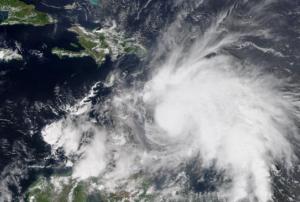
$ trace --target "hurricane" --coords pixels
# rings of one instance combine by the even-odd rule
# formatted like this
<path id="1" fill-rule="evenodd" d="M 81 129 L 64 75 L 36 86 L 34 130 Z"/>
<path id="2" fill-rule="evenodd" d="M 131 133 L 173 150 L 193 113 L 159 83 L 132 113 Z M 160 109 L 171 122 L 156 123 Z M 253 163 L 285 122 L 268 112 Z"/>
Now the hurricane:
<path id="1" fill-rule="evenodd" d="M 287 170 L 291 170 L 298 161 L 294 148 L 298 141 L 299 101 L 299 88 L 289 75 L 282 76 L 261 65 L 242 60 L 234 55 L 230 49 L 248 46 L 258 47 L 245 39 L 252 36 L 264 38 L 270 37 L 272 31 L 260 26 L 262 20 L 257 16 L 273 2 L 266 1 L 252 7 L 248 14 L 255 16 L 245 29 L 240 29 L 245 26 L 240 20 L 234 18 L 235 12 L 233 6 L 214 17 L 207 28 L 200 33 L 190 31 L 183 23 L 187 14 L 182 12 L 161 36 L 149 62 L 150 69 L 139 70 L 129 79 L 119 71 L 113 71 L 103 85 L 111 89 L 111 94 L 95 105 L 82 101 L 71 110 L 69 116 L 44 128 L 43 135 L 45 141 L 57 148 L 62 147 L 74 163 L 72 177 L 78 179 L 85 179 L 89 177 L 98 177 L 103 185 L 103 189 L 115 189 L 122 184 L 129 190 L 136 186 L 131 180 L 132 176 L 144 173 L 156 179 L 162 178 L 159 185 L 153 186 L 152 191 L 159 193 L 160 197 L 164 196 L 178 198 L 183 197 L 173 193 L 183 191 L 187 183 L 187 168 L 190 163 L 197 164 L 195 171 L 200 182 L 209 170 L 215 171 L 214 182 L 210 191 L 206 189 L 221 201 L 258 201 L 262 202 L 273 201 L 272 177 L 277 170 L 277 165 L 284 165 Z M 281 57 L 281 53 L 273 49 L 259 49 L 262 51 L 275 53 Z M 96 112 L 96 117 L 91 118 L 87 115 L 92 111 Z M 202 2 L 195 2 L 197 9 Z"/>

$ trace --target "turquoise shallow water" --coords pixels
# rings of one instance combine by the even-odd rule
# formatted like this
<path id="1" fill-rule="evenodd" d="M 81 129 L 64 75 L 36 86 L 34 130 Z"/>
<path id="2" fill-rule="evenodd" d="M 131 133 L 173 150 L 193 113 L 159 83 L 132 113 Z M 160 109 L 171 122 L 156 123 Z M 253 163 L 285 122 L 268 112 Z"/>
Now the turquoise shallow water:
<path id="1" fill-rule="evenodd" d="M 90 3 L 94 5 L 98 5 L 99 4 L 99 0 L 90 0 Z"/>

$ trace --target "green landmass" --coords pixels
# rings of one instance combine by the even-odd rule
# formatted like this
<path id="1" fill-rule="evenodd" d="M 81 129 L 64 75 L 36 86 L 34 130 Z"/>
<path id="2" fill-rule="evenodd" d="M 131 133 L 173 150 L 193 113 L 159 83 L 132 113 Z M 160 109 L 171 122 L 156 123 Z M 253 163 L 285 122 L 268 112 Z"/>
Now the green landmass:
<path id="1" fill-rule="evenodd" d="M 77 37 L 79 44 L 83 47 L 85 52 L 95 60 L 97 64 L 100 64 L 104 62 L 105 61 L 105 57 L 109 52 L 106 45 L 104 45 L 101 41 L 97 40 L 97 36 L 92 33 L 94 32 L 89 32 L 83 28 L 79 26 L 74 26 L 76 27 L 73 27 L 69 30 L 74 32 L 78 35 Z"/>
<path id="2" fill-rule="evenodd" d="M 119 56 L 126 54 L 135 54 L 141 57 L 145 56 L 145 48 L 138 43 L 135 39 L 131 38 L 126 38 L 123 33 L 118 33 L 114 27 L 110 28 L 105 28 L 98 30 L 88 30 L 78 25 L 76 25 L 68 29 L 72 32 L 76 33 L 77 37 L 77 43 L 84 50 L 77 51 L 73 51 L 60 48 L 57 47 L 52 50 L 52 53 L 60 57 L 78 57 L 89 56 L 93 58 L 98 65 L 100 65 L 104 62 L 107 55 L 109 55 L 114 62 Z M 77 48 L 77 45 L 73 43 L 71 46 Z"/>
<path id="3" fill-rule="evenodd" d="M 57 55 L 60 59 L 68 57 L 70 58 L 75 57 L 81 57 L 90 56 L 84 51 L 73 51 L 60 48 L 55 47 L 55 48 L 52 49 L 52 54 Z"/>
<path id="4" fill-rule="evenodd" d="M 36 10 L 34 5 L 30 5 L 23 2 L 19 0 L 0 0 L 0 12 L 2 12 L 2 18 L 4 18 L 0 20 L 0 25 L 7 25 L 24 24 L 37 26 L 41 26 L 49 24 L 54 23 L 54 20 L 47 14 Z M 6 12 L 8 16 L 3 17 L 3 16 Z"/>
<path id="5" fill-rule="evenodd" d="M 91 189 L 91 182 L 95 187 L 97 183 L 90 181 L 85 181 L 78 182 L 70 177 L 53 176 L 49 179 L 44 177 L 40 177 L 37 181 L 30 186 L 26 193 L 25 202 L 68 202 L 66 201 L 74 202 L 90 202 L 107 201 L 114 202 L 123 201 L 127 202 L 132 201 L 142 201 L 146 202 L 155 201 L 153 195 L 149 194 L 148 190 L 151 184 L 147 181 L 142 181 L 141 184 L 134 193 L 122 190 L 117 190 L 114 192 L 110 192 L 103 190 L 95 189 Z"/>
<path id="6" fill-rule="evenodd" d="M 70 176 L 64 176 L 54 175 L 49 178 L 41 177 L 34 182 L 25 193 L 25 202 L 97 202 L 101 201 L 108 202 L 145 202 L 168 201 L 207 201 L 211 202 L 218 201 L 225 201 L 222 195 L 219 195 L 218 192 L 211 192 L 199 193 L 191 191 L 188 187 L 181 189 L 175 191 L 177 192 L 169 193 L 158 192 L 155 188 L 155 181 L 153 178 L 145 176 L 145 173 L 138 173 L 129 177 L 127 180 L 118 182 L 117 187 L 106 189 L 103 183 L 100 178 L 92 178 L 82 181 L 74 179 Z"/>
<path id="7" fill-rule="evenodd" d="M 78 201 L 82 199 L 82 195 L 81 193 L 77 191 L 79 189 L 77 183 L 72 180 L 68 178 L 61 178 L 53 177 L 52 180 L 47 179 L 43 177 L 41 177 L 29 188 L 27 193 L 26 194 L 26 201 L 31 202 L 66 202 L 71 197 L 74 201 Z"/>

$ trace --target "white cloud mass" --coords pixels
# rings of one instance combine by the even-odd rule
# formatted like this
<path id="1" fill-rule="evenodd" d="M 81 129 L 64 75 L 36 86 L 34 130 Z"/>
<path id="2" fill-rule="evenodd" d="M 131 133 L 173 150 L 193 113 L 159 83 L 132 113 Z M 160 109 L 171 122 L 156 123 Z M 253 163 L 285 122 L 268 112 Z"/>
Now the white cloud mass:
<path id="1" fill-rule="evenodd" d="M 126 180 L 132 175 L 141 171 L 155 175 L 157 171 L 165 169 L 179 172 L 182 164 L 186 163 L 189 159 L 196 158 L 202 168 L 215 168 L 219 173 L 223 173 L 228 181 L 217 186 L 218 193 L 230 201 L 235 202 L 247 199 L 251 201 L 267 202 L 273 200 L 271 172 L 277 163 L 283 163 L 287 168 L 292 167 L 297 160 L 295 156 L 291 140 L 298 141 L 299 104 L 297 86 L 291 84 L 288 78 L 277 77 L 275 73 L 268 72 L 262 67 L 245 63 L 243 64 L 234 57 L 223 51 L 226 46 L 239 45 L 241 37 L 252 34 L 259 35 L 262 30 L 255 30 L 251 33 L 229 33 L 222 25 L 228 13 L 219 16 L 206 32 L 196 39 L 194 43 L 187 49 L 179 44 L 174 45 L 164 62 L 151 62 L 154 68 L 150 77 L 141 87 L 138 82 L 134 87 L 127 88 L 123 86 L 117 72 L 113 73 L 110 78 L 114 78 L 113 94 L 100 104 L 94 107 L 88 102 L 82 102 L 71 111 L 69 117 L 58 121 L 44 128 L 43 133 L 44 140 L 52 145 L 54 151 L 59 148 L 63 148 L 67 156 L 75 162 L 73 178 L 85 179 L 89 177 L 98 177 L 104 179 L 104 186 L 111 188 L 118 185 L 119 181 Z M 98 110 L 100 118 L 112 120 L 111 125 L 98 124 L 86 115 L 91 110 Z M 179 19 L 169 29 L 163 37 L 163 44 L 171 46 L 174 42 L 170 32 L 174 32 L 174 27 L 178 27 Z M 165 187 L 169 189 L 176 184 L 171 179 Z M 115 166 L 111 166 L 112 161 Z"/>

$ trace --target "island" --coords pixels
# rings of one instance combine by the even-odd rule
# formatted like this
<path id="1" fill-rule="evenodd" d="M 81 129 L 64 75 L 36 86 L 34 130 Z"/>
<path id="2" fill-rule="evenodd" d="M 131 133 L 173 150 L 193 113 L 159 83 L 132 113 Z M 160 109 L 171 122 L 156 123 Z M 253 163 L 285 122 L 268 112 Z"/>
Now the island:
<path id="1" fill-rule="evenodd" d="M 74 57 L 81 57 L 90 56 L 84 51 L 77 51 L 79 52 L 64 49 L 55 47 L 55 48 L 52 49 L 52 54 L 56 55 L 61 59 L 67 57 L 73 58 Z"/>
<path id="2" fill-rule="evenodd" d="M 12 25 L 21 24 L 37 26 L 43 26 L 45 25 L 54 23 L 55 21 L 51 16 L 45 13 L 36 10 L 34 5 L 27 4 L 20 0 L 3 0 L 1 1 L 0 2 L 0 26 L 3 25 Z"/>
<path id="3" fill-rule="evenodd" d="M 91 30 L 89 30 L 79 25 L 75 25 L 68 29 L 76 34 L 79 46 L 83 49 L 79 51 L 73 51 L 62 48 L 56 47 L 52 49 L 52 53 L 56 55 L 61 58 L 64 57 L 83 57 L 87 56 L 92 57 L 97 64 L 100 65 L 105 61 L 107 54 L 111 57 L 112 61 L 116 60 L 120 56 L 126 54 L 135 54 L 141 57 L 145 55 L 146 51 L 144 47 L 138 43 L 137 39 L 126 37 L 124 33 L 116 31 L 116 27 L 115 25 L 111 27 Z"/>

